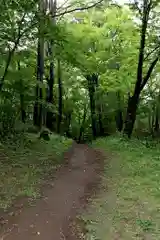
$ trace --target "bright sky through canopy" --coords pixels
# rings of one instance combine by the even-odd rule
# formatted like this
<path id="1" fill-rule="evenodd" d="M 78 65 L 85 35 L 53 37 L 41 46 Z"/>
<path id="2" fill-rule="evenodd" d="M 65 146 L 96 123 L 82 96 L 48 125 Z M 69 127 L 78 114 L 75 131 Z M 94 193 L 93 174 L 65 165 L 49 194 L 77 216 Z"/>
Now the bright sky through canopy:
<path id="1" fill-rule="evenodd" d="M 57 0 L 59 6 L 60 5 L 64 3 L 68 3 L 70 1 L 68 0 L 69 1 L 65 0 Z M 116 2 L 120 3 L 118 4 L 123 4 L 130 1 L 126 0 L 116 0 Z"/>

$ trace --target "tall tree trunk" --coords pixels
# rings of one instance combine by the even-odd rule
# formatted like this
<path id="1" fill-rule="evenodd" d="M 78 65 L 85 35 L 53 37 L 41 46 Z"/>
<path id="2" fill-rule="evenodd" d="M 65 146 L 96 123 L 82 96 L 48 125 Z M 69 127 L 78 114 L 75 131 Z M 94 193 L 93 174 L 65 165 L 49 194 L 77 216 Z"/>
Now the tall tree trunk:
<path id="1" fill-rule="evenodd" d="M 21 118 L 22 122 L 25 123 L 26 119 L 26 113 L 24 105 L 24 98 L 23 89 L 20 94 L 20 104 Z M 19 60 L 18 62 L 18 71 L 22 70 L 21 69 L 21 65 Z M 20 79 L 20 85 L 22 85 L 22 79 Z"/>
<path id="2" fill-rule="evenodd" d="M 148 119 L 148 126 L 149 132 L 153 137 L 154 133 L 153 128 L 154 119 L 153 121 L 154 115 L 154 108 L 152 107 L 153 108 L 149 110 Z"/>
<path id="3" fill-rule="evenodd" d="M 117 95 L 118 108 L 116 114 L 116 123 L 117 129 L 120 133 L 122 131 L 123 127 L 123 114 L 121 104 L 121 98 L 119 90 L 116 95 Z"/>
<path id="4" fill-rule="evenodd" d="M 95 89 L 97 78 L 98 77 L 94 74 L 90 75 L 87 75 L 86 78 L 88 82 L 88 87 L 90 102 L 91 119 L 92 123 L 92 130 L 93 138 L 95 139 L 97 136 L 96 118 L 96 111 L 95 96 Z"/>
<path id="5" fill-rule="evenodd" d="M 159 112 L 157 107 L 156 111 L 155 120 L 155 124 L 154 129 L 155 133 L 158 133 L 159 131 Z"/>
<path id="6" fill-rule="evenodd" d="M 26 121 L 26 112 L 24 106 L 24 94 L 20 94 L 20 101 L 21 115 L 21 119 L 24 124 Z"/>
<path id="7" fill-rule="evenodd" d="M 152 120 L 151 125 L 152 123 L 151 127 L 152 125 L 152 133 L 154 136 L 154 129 L 155 115 L 155 106 L 153 106 L 152 111 Z"/>
<path id="8" fill-rule="evenodd" d="M 59 92 L 58 101 L 58 118 L 57 127 L 57 131 L 59 134 L 61 130 L 62 114 L 62 106 L 63 108 L 62 101 L 62 96 L 63 98 L 62 89 L 62 83 L 61 68 L 60 61 L 59 58 L 57 62 L 58 64 L 57 63 L 58 69 L 58 94 Z"/>
<path id="9" fill-rule="evenodd" d="M 104 136 L 104 132 L 103 123 L 102 116 L 101 105 L 99 105 L 98 108 L 98 113 L 99 127 L 99 135 L 98 133 L 99 137 L 100 137 Z"/>
<path id="10" fill-rule="evenodd" d="M 34 108 L 34 125 L 35 125 L 41 128 L 42 122 L 42 86 L 38 86 L 43 83 L 44 69 L 44 30 L 44 26 L 45 8 L 44 2 L 45 1 L 41 0 L 39 2 L 39 10 L 40 14 L 39 19 L 39 35 L 37 51 L 37 79 L 36 94 L 36 98 Z"/>
<path id="11" fill-rule="evenodd" d="M 151 10 L 151 8 L 152 2 L 147 0 L 143 0 L 143 7 L 142 18 L 141 37 L 140 42 L 139 57 L 137 71 L 137 80 L 136 82 L 134 91 L 133 96 L 129 97 L 127 110 L 125 122 L 124 133 L 126 135 L 130 138 L 132 134 L 133 129 L 136 118 L 136 114 L 140 98 L 140 94 L 150 77 L 154 68 L 156 65 L 159 59 L 159 56 L 156 57 L 150 65 L 148 69 L 147 74 L 143 77 L 144 54 L 146 38 L 147 27 L 149 18 L 149 14 Z"/>
<path id="12" fill-rule="evenodd" d="M 87 113 L 87 107 L 85 104 L 84 109 L 83 118 L 80 128 L 78 142 L 80 143 L 81 142 L 84 131 L 84 127 L 86 119 Z"/>
<path id="13" fill-rule="evenodd" d="M 48 103 L 54 104 L 53 103 L 53 89 L 55 80 L 54 67 L 54 55 L 53 51 L 54 47 L 54 42 L 52 38 L 48 43 L 48 55 L 50 58 L 49 78 L 48 81 L 48 97 L 47 99 Z M 57 0 L 49 0 L 49 10 L 51 13 L 53 27 L 54 26 L 56 25 L 56 21 L 55 17 L 57 6 Z M 46 124 L 47 127 L 52 130 L 53 128 L 53 122 L 55 118 L 53 112 L 49 111 L 47 111 Z"/>
<path id="14" fill-rule="evenodd" d="M 69 111 L 66 115 L 66 120 L 65 118 L 66 122 L 65 120 L 66 124 L 65 128 L 66 130 L 65 131 L 66 135 L 68 138 L 72 137 L 72 134 L 70 132 L 70 128 L 72 116 L 72 111 Z"/>
<path id="15" fill-rule="evenodd" d="M 139 101 L 139 95 L 134 95 L 130 97 L 129 96 L 128 105 L 127 112 L 125 122 L 124 134 L 125 134 L 130 138 L 132 134 L 133 129 L 136 118 L 136 114 L 137 108 Z"/>
<path id="16" fill-rule="evenodd" d="M 102 116 L 102 105 L 100 99 L 98 99 L 97 109 L 98 115 L 99 129 L 99 133 L 97 134 L 100 138 L 100 136 L 104 136 L 103 119 L 102 121 L 103 117 Z M 96 91 L 98 89 L 99 85 L 98 79 L 98 75 L 93 76 L 95 77 L 94 83 L 95 81 L 95 85 Z"/>
<path id="17" fill-rule="evenodd" d="M 157 135 L 158 134 L 160 129 L 159 122 L 159 116 L 160 118 L 159 114 L 160 115 L 159 111 L 160 99 L 160 93 L 157 99 L 155 113 L 155 118 L 154 131 Z"/>

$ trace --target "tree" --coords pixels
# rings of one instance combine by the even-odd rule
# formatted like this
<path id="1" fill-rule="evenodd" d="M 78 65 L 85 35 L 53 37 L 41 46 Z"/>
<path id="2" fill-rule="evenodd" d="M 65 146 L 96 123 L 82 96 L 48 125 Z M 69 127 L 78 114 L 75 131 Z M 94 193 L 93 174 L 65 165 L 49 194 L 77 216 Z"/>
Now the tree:
<path id="1" fill-rule="evenodd" d="M 62 106 L 63 103 L 62 100 L 63 96 L 62 93 L 63 95 L 62 90 L 62 80 L 61 67 L 61 63 L 59 58 L 57 63 L 58 73 L 58 115 L 57 128 L 57 132 L 60 133 L 61 131 L 62 114 L 63 109 L 62 108 L 63 104 Z"/>
<path id="2" fill-rule="evenodd" d="M 158 98 L 159 92 L 158 79 L 159 65 L 157 60 L 159 47 L 157 36 L 158 28 L 158 17 L 155 4 L 150 7 L 150 13 L 144 11 L 141 4 L 135 5 L 133 10 L 102 2 L 103 10 L 97 1 L 90 3 L 75 2 L 62 6 L 56 5 L 56 1 L 36 1 L 29 0 L 28 3 L 12 4 L 9 0 L 4 7 L 5 17 L 0 19 L 1 23 L 4 21 L 3 30 L 0 34 L 1 40 L 0 51 L 2 56 L 1 61 L 0 75 L 3 76 L 9 53 L 9 48 L 14 46 L 20 24 L 18 21 L 13 27 L 11 21 L 8 29 L 6 28 L 9 14 L 13 14 L 13 19 L 21 19 L 23 11 L 27 14 L 21 31 L 24 32 L 10 60 L 0 96 L 1 106 L 0 122 L 5 123 L 7 131 L 17 125 L 17 122 L 22 121 L 25 126 L 34 120 L 34 124 L 39 128 L 43 126 L 48 128 L 52 131 L 72 137 L 77 141 L 108 135 L 122 130 L 125 124 L 124 133 L 128 122 L 124 120 L 128 103 L 128 93 L 130 93 L 129 99 L 136 98 L 138 108 L 135 112 L 135 135 L 142 130 L 155 133 L 158 129 L 159 117 Z M 142 49 L 141 54 L 137 50 L 139 46 L 140 28 L 139 21 L 135 20 L 135 6 L 141 16 L 145 16 L 142 20 L 151 18 L 143 28 L 143 34 L 145 31 L 145 43 L 141 43 Z M 11 127 L 6 124 L 10 122 L 2 119 L 13 119 Z M 137 59 L 139 55 L 139 63 L 136 76 Z M 138 94 L 136 86 L 140 86 Z"/>
<path id="3" fill-rule="evenodd" d="M 36 94 L 35 93 L 36 97 L 34 108 L 34 125 L 39 127 L 40 129 L 42 125 L 42 119 L 43 109 L 42 102 L 43 98 L 42 93 L 42 87 L 44 75 L 44 34 L 45 20 L 46 8 L 45 1 L 41 0 L 39 0 L 39 24 L 38 31 L 39 39 L 38 37 L 37 55 L 37 77 Z"/>
<path id="4" fill-rule="evenodd" d="M 139 56 L 137 70 L 137 78 L 133 94 L 132 96 L 129 96 L 127 111 L 125 122 L 124 132 L 130 139 L 133 129 L 136 118 L 136 114 L 140 98 L 140 94 L 148 81 L 159 59 L 159 50 L 156 55 L 150 64 L 148 68 L 147 72 L 145 76 L 143 76 L 143 70 L 145 58 L 144 56 L 145 52 L 146 41 L 147 33 L 147 28 L 151 11 L 155 6 L 156 2 L 154 1 L 147 0 L 143 0 L 143 3 L 142 8 L 143 6 L 142 15 L 142 20 L 140 37 L 140 41 Z"/>
<path id="5" fill-rule="evenodd" d="M 103 136 L 104 132 L 102 119 L 101 104 L 98 98 L 98 94 L 97 90 L 103 86 L 107 90 L 116 92 L 120 90 L 125 93 L 128 86 L 124 82 L 124 78 L 128 78 L 127 71 L 131 74 L 132 70 L 129 67 L 135 56 L 136 46 L 137 31 L 131 18 L 128 11 L 114 7 L 112 8 L 108 9 L 103 13 L 99 10 L 93 10 L 87 13 L 79 13 L 75 15 L 76 21 L 72 22 L 68 31 L 72 31 L 72 40 L 69 41 L 73 48 L 75 42 L 79 43 L 75 46 L 76 52 L 72 50 L 72 56 L 70 55 L 70 60 L 76 67 L 80 68 L 86 78 L 87 82 L 86 86 L 89 91 L 91 115 L 93 137 L 96 137 L 100 135 Z M 113 14 L 120 15 L 118 21 L 114 21 L 111 17 Z M 105 22 L 106 16 L 108 20 L 106 24 Z M 67 49 L 71 49 L 70 45 L 66 50 L 70 53 Z M 73 36 L 75 36 L 74 44 L 73 41 Z M 135 66 L 132 63 L 133 71 Z M 125 72 L 127 76 L 123 76 Z M 127 82 L 131 82 L 129 78 Z M 121 81 L 122 85 L 118 85 Z M 124 24 L 125 20 L 127 24 Z M 79 34 L 77 37 L 77 31 Z M 126 39 L 124 36 L 126 33 Z M 76 58 L 73 55 L 74 54 Z"/>
<path id="6" fill-rule="evenodd" d="M 0 40 L 1 44 L 0 45 L 0 49 L 3 55 L 6 55 L 5 64 L 0 80 L 0 91 L 2 91 L 2 88 L 4 84 L 4 82 L 8 73 L 8 70 L 11 63 L 13 57 L 18 47 L 22 46 L 27 37 L 29 41 L 30 35 L 29 33 L 36 22 L 35 13 L 36 5 L 36 1 L 28 0 L 30 1 L 21 2 L 20 4 L 13 1 L 4 1 L 3 8 L 2 7 L 3 16 L 1 15 L 0 21 L 1 27 Z M 31 14 L 31 10 L 32 8 L 32 12 Z"/>
<path id="7" fill-rule="evenodd" d="M 48 54 L 46 55 L 48 55 L 50 63 L 49 64 L 49 76 L 47 80 L 48 84 L 48 94 L 47 101 L 49 104 L 53 104 L 53 89 L 55 81 L 54 64 L 54 51 L 53 53 L 55 46 L 54 41 L 55 37 L 51 37 L 51 39 L 49 40 L 47 45 L 48 49 L 47 48 Z M 49 9 L 52 26 L 53 31 L 55 31 L 56 20 L 55 17 L 57 9 L 57 1 L 55 0 L 50 0 L 49 3 Z M 46 120 L 46 125 L 48 128 L 52 130 L 53 128 L 53 121 L 54 119 L 53 114 L 54 113 L 49 110 L 47 111 Z"/>

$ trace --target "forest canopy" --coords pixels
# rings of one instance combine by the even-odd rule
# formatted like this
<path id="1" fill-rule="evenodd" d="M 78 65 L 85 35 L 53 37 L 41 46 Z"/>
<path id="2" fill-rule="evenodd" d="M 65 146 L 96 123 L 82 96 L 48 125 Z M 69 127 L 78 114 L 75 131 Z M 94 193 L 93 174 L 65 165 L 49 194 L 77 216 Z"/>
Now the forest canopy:
<path id="1" fill-rule="evenodd" d="M 80 142 L 120 132 L 129 137 L 133 134 L 137 136 L 146 136 L 159 137 L 160 108 L 159 59 L 160 48 L 159 27 L 159 2 L 155 0 L 126 1 L 126 3 L 102 0 L 96 1 L 68 1 L 44 0 L 12 1 L 6 0 L 1 3 L 0 28 L 0 50 L 1 54 L 0 65 L 0 132 L 2 138 L 15 134 L 19 131 L 39 131 L 43 128 L 74 139 Z"/>

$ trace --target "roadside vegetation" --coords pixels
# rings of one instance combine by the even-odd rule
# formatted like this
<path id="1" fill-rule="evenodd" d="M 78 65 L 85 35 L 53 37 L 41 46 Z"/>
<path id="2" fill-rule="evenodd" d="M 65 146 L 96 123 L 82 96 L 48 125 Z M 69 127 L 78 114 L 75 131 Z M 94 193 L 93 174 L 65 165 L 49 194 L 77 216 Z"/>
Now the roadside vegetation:
<path id="1" fill-rule="evenodd" d="M 105 161 L 105 168 L 104 173 L 102 176 L 102 185 L 100 189 L 100 192 L 91 204 L 91 206 L 81 219 L 85 224 L 87 240 L 96 239 L 104 240 L 109 239 L 122 239 L 126 240 L 131 239 L 154 239 L 152 240 L 160 239 L 160 217 L 159 219 L 160 211 L 160 151 L 159 144 L 152 141 L 144 140 L 146 141 L 141 141 L 134 139 L 130 141 L 124 140 L 123 138 L 113 137 L 108 137 L 110 138 L 99 139 L 93 143 L 94 147 L 102 150 L 106 156 Z"/>
<path id="2" fill-rule="evenodd" d="M 34 134 L 26 134 L 22 136 L 17 140 L 15 139 L 8 140 L 6 144 L 1 144 L 0 147 L 0 209 L 6 210 L 13 202 L 16 198 L 23 197 L 28 197 L 34 199 L 40 196 L 41 187 L 45 180 L 50 178 L 54 178 L 54 172 L 58 166 L 63 160 L 63 154 L 71 145 L 72 141 L 64 137 L 61 137 L 55 134 L 50 136 L 50 141 L 40 140 L 38 139 L 38 135 Z"/>

